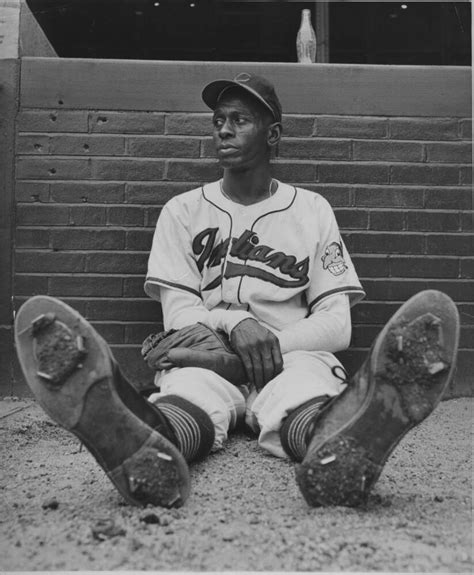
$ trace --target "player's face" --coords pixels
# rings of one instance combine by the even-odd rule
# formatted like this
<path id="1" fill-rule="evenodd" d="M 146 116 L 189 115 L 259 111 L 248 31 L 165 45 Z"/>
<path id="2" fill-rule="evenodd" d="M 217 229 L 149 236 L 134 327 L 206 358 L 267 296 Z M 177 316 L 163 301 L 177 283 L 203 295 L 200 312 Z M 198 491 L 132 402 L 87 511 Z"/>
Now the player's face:
<path id="1" fill-rule="evenodd" d="M 247 169 L 257 166 L 264 162 L 268 162 L 270 155 L 269 132 L 272 121 L 271 115 L 262 110 L 260 105 L 254 98 L 243 93 L 229 92 L 229 95 L 224 95 L 220 100 L 214 112 L 213 119 L 213 135 L 218 160 L 224 168 Z"/>

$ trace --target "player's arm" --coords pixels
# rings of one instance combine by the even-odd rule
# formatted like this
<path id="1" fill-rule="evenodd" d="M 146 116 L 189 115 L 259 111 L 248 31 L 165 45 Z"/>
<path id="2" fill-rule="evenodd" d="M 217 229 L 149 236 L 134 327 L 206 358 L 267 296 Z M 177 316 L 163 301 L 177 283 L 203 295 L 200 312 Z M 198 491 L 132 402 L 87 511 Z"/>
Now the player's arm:
<path id="1" fill-rule="evenodd" d="M 282 371 L 283 363 L 278 337 L 263 326 L 248 312 L 237 310 L 207 309 L 200 298 L 194 294 L 161 286 L 160 291 L 164 325 L 165 329 L 179 329 L 200 322 L 212 328 L 224 331 L 229 337 L 232 347 L 242 360 L 248 379 L 259 390 L 269 381 Z"/>
<path id="2" fill-rule="evenodd" d="M 194 294 L 184 291 L 160 286 L 160 296 L 163 314 L 164 330 L 175 329 L 179 329 L 200 322 L 216 330 L 221 330 L 229 335 L 236 325 L 246 319 L 254 317 L 249 312 L 238 310 L 226 310 L 220 309 L 208 310 L 205 306 L 201 298 Z"/>
<path id="3" fill-rule="evenodd" d="M 338 294 L 326 298 L 314 306 L 309 316 L 288 326 L 278 333 L 278 337 L 282 354 L 295 350 L 324 351 L 333 353 L 346 349 L 349 345 L 351 337 L 351 321 L 349 297 L 345 294 Z"/>

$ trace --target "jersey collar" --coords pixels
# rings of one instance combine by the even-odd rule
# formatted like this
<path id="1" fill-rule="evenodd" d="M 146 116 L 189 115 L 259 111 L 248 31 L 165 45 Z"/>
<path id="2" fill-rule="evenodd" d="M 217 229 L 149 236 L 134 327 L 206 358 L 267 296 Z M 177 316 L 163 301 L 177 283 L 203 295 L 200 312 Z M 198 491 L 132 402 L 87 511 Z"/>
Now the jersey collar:
<path id="1" fill-rule="evenodd" d="M 278 185 L 277 189 L 272 196 L 261 201 L 247 206 L 234 202 L 223 195 L 221 189 L 221 180 L 205 185 L 202 189 L 204 198 L 222 210 L 228 213 L 233 213 L 237 210 L 243 212 L 266 213 L 276 211 L 280 211 L 288 208 L 294 200 L 296 193 L 296 188 L 287 184 L 285 184 L 274 178 Z"/>

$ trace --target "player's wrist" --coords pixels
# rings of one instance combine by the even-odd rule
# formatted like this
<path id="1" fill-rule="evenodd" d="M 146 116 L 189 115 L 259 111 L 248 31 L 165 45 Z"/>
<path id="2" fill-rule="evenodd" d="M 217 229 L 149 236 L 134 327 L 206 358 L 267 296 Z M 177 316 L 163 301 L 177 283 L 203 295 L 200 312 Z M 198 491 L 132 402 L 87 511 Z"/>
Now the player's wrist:
<path id="1" fill-rule="evenodd" d="M 231 333 L 239 323 L 247 319 L 255 319 L 252 314 L 246 311 L 236 310 L 212 310 L 209 314 L 210 323 L 208 324 L 215 329 L 219 329 L 225 332 L 230 337 Z"/>

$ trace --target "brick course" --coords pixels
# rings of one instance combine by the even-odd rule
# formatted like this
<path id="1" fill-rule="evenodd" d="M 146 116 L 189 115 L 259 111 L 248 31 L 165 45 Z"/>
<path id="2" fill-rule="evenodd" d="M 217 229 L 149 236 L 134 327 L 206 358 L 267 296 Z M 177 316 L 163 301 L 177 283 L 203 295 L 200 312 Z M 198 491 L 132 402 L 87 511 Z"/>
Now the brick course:
<path id="1" fill-rule="evenodd" d="M 98 204 L 107 203 L 122 203 L 124 199 L 124 193 L 125 183 L 79 181 L 81 182 L 67 181 L 60 182 L 51 182 L 50 187 L 50 200 L 53 202 L 77 204 L 84 203 Z M 23 182 L 25 184 L 32 182 Z"/>
<path id="2" fill-rule="evenodd" d="M 87 114 L 89 130 L 92 133 L 142 134 L 164 134 L 165 115 L 161 113 L 147 112 L 130 112 L 132 111 L 117 112 L 103 111 L 105 112 L 91 113 Z"/>
<path id="3" fill-rule="evenodd" d="M 411 164 L 413 165 L 392 165 L 390 183 L 395 184 L 440 185 L 455 185 L 459 183 L 460 177 L 460 167 L 449 165 L 445 166 L 423 165 Z"/>
<path id="4" fill-rule="evenodd" d="M 472 157 L 472 145 L 469 143 L 435 143 L 431 144 L 426 144 L 427 162 L 454 163 L 469 163 Z"/>
<path id="5" fill-rule="evenodd" d="M 462 258 L 460 261 L 460 277 L 466 279 L 474 279 L 474 260 L 471 258 Z"/>
<path id="6" fill-rule="evenodd" d="M 425 196 L 424 207 L 428 209 L 445 210 L 464 210 L 468 211 L 472 210 L 472 191 L 468 189 L 446 187 L 444 188 L 434 188 L 425 190 Z"/>
<path id="7" fill-rule="evenodd" d="M 369 215 L 370 220 L 369 225 L 369 229 L 374 230 L 396 231 L 406 229 L 406 219 L 407 215 L 405 211 L 398 211 L 393 210 L 389 211 L 379 210 L 370 210 Z"/>
<path id="8" fill-rule="evenodd" d="M 349 160 L 351 155 L 351 148 L 350 141 L 346 140 L 315 138 L 287 138 L 279 145 L 279 154 L 281 157 L 306 159 L 312 159 Z"/>
<path id="9" fill-rule="evenodd" d="M 199 157 L 200 149 L 200 142 L 199 138 L 188 138 L 165 136 L 148 137 L 143 136 L 130 138 L 126 139 L 128 155 L 132 156 L 161 157 L 159 158 L 168 157 L 173 158 L 177 157 L 190 158 L 195 158 Z"/>
<path id="10" fill-rule="evenodd" d="M 27 251 L 18 250 L 16 256 L 15 263 L 17 272 L 44 273 L 77 273 L 85 271 L 86 254 L 76 253 L 64 251 L 60 252 L 44 251 L 35 250 Z"/>
<path id="11" fill-rule="evenodd" d="M 423 188 L 412 188 L 405 186 L 369 187 L 370 186 L 359 186 L 354 188 L 355 201 L 355 205 L 359 207 L 388 208 L 423 208 L 424 192 Z"/>
<path id="12" fill-rule="evenodd" d="M 339 162 L 337 163 L 325 164 L 321 163 L 318 167 L 318 177 L 320 182 L 360 183 L 373 184 L 387 184 L 389 181 L 389 166 L 372 163 L 363 164 L 361 163 L 347 163 Z"/>
<path id="13" fill-rule="evenodd" d="M 458 139 L 458 122 L 454 119 L 432 118 L 416 119 L 418 118 L 395 118 L 389 120 L 389 133 L 391 139 L 405 139 L 428 140 L 437 140 L 441 141 L 448 140 L 454 140 Z"/>
<path id="14" fill-rule="evenodd" d="M 63 132 L 84 133 L 88 132 L 88 112 L 84 111 L 32 110 L 24 110 L 19 114 L 18 121 L 18 128 L 20 132 Z"/>
<path id="15" fill-rule="evenodd" d="M 450 212 L 430 211 L 426 210 L 424 211 L 416 211 L 408 212 L 406 216 L 407 226 L 407 230 L 430 231 L 456 231 L 460 229 L 460 216 L 459 212 Z"/>
<path id="16" fill-rule="evenodd" d="M 460 137 L 463 139 L 472 140 L 472 121 L 471 119 L 465 119 L 467 120 L 463 120 L 459 122 Z"/>
<path id="17" fill-rule="evenodd" d="M 89 272 L 120 274 L 139 274 L 143 275 L 143 271 L 146 267 L 148 256 L 148 252 L 134 252 L 128 251 L 126 252 L 97 252 L 93 253 L 89 252 L 87 255 L 86 271 Z"/>
<path id="18" fill-rule="evenodd" d="M 313 116 L 297 115 L 287 115 L 283 114 L 283 133 L 285 137 L 304 137 L 311 136 L 314 132 L 315 119 Z"/>
<path id="19" fill-rule="evenodd" d="M 460 261 L 458 257 L 450 256 L 445 257 L 435 256 L 416 256 L 390 255 L 388 259 L 389 277 L 431 278 L 457 278 L 460 274 Z"/>
<path id="20" fill-rule="evenodd" d="M 16 194 L 15 194 L 17 203 L 34 202 L 49 202 L 50 184 L 46 182 L 26 181 L 22 181 L 16 183 Z"/>
<path id="21" fill-rule="evenodd" d="M 318 193 L 328 200 L 333 207 L 354 206 L 353 197 L 353 190 L 354 186 L 350 185 L 332 184 L 312 184 L 306 183 L 301 185 L 310 190 Z"/>
<path id="22" fill-rule="evenodd" d="M 341 116 L 340 117 L 335 116 L 333 117 L 320 117 L 316 119 L 314 135 L 334 138 L 335 137 L 372 138 L 385 138 L 388 134 L 388 120 L 384 118 L 380 118 Z"/>
<path id="23" fill-rule="evenodd" d="M 139 357 L 139 346 L 148 333 L 162 329 L 161 307 L 144 295 L 143 282 L 155 224 L 162 206 L 173 197 L 221 176 L 214 157 L 210 113 L 113 111 L 108 110 L 22 109 L 18 118 L 16 182 L 16 305 L 35 293 L 48 293 L 64 299 L 84 314 L 113 346 L 118 360 L 126 362 L 126 371 L 136 381 L 150 380 L 152 376 Z M 458 302 L 463 325 L 472 325 L 473 263 L 471 173 L 471 120 L 467 118 L 437 118 L 285 114 L 284 137 L 274 162 L 275 177 L 323 195 L 333 206 L 344 238 L 368 297 L 353 309 L 353 349 L 344 355 L 351 360 L 367 348 L 381 327 L 407 297 L 424 288 L 442 289 Z M 463 331 L 462 346 L 472 346 L 473 329 Z"/>
<path id="24" fill-rule="evenodd" d="M 359 141 L 357 140 L 353 142 L 353 158 L 356 160 L 372 161 L 379 162 L 381 161 L 402 162 L 406 161 L 419 162 L 423 161 L 424 155 L 423 143 L 417 142 L 380 141 L 376 140 Z"/>
<path id="25" fill-rule="evenodd" d="M 119 277 L 89 276 L 81 275 L 81 277 L 73 276 L 55 276 L 49 278 L 48 293 L 54 296 L 62 296 L 101 297 L 112 298 L 121 296 L 123 291 L 122 284 L 123 280 Z"/>
<path id="26" fill-rule="evenodd" d="M 183 135 L 199 135 L 208 136 L 212 130 L 212 113 L 207 113 L 205 114 L 168 114 L 166 117 L 166 121 L 165 134 L 172 135 L 178 134 Z"/>
<path id="27" fill-rule="evenodd" d="M 473 256 L 473 236 L 466 234 L 451 234 L 442 233 L 438 234 L 426 234 L 426 253 L 431 254 L 435 254 L 450 255 L 454 254 L 458 256 Z"/>

